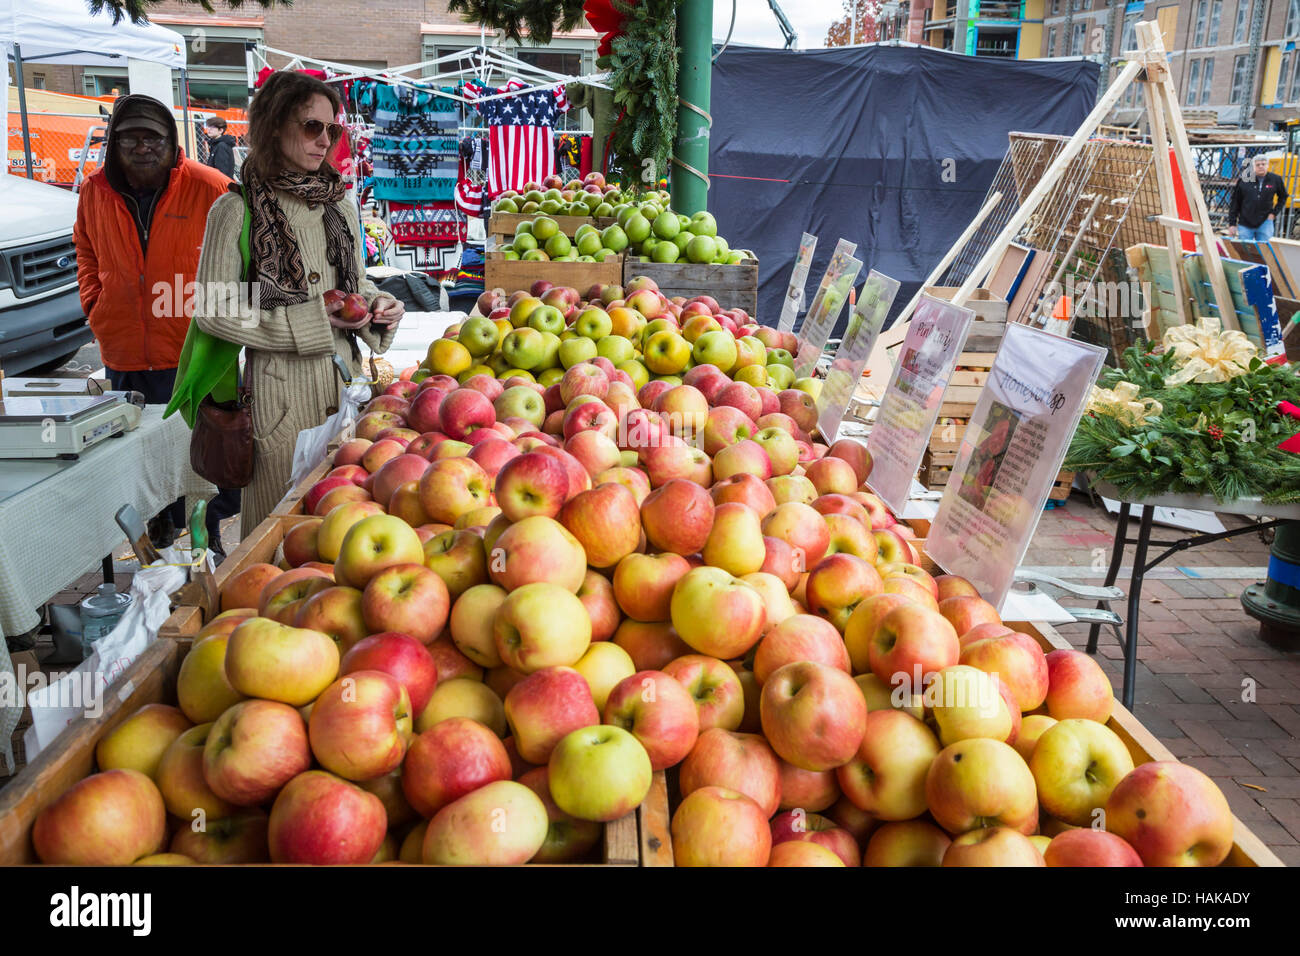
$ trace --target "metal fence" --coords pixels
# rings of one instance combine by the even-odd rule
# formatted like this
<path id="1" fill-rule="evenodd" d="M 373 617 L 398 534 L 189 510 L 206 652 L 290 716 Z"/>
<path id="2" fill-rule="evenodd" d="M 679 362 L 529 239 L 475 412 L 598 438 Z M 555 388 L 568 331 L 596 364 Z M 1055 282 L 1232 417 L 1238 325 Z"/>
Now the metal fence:
<path id="1" fill-rule="evenodd" d="M 1250 143 L 1198 144 L 1191 147 L 1197 175 L 1213 227 L 1218 232 L 1227 231 L 1228 215 L 1234 185 L 1249 170 L 1256 155 L 1276 157 L 1285 150 L 1285 137 L 1280 136 L 1274 139 Z M 1270 163 L 1271 171 L 1281 171 L 1272 167 L 1280 162 L 1280 158 L 1274 163 Z M 1279 228 L 1279 234 L 1291 234 Z M 1288 192 L 1292 191 L 1288 184 Z"/>

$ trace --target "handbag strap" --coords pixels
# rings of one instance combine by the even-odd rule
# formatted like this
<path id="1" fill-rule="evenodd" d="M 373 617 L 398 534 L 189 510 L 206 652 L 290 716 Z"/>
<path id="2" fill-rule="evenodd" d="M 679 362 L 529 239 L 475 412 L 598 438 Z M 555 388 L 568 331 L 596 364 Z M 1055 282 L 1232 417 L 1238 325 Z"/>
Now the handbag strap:
<path id="1" fill-rule="evenodd" d="M 241 188 L 240 192 L 244 207 L 243 219 L 238 243 L 241 259 L 241 282 L 248 285 L 251 268 L 251 224 L 252 216 L 246 188 Z M 247 406 L 252 404 L 251 355 L 246 355 L 247 359 L 238 391 L 238 400 L 241 405 Z"/>

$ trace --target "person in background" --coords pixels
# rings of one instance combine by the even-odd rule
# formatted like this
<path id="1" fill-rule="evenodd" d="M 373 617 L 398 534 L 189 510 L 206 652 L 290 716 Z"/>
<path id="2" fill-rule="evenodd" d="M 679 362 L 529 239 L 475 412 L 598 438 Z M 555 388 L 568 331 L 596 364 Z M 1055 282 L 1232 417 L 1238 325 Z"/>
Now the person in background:
<path id="1" fill-rule="evenodd" d="M 294 449 L 298 432 L 321 425 L 339 404 L 341 380 L 334 361 L 337 354 L 356 375 L 361 370 L 358 337 L 375 352 L 384 352 L 392 342 L 404 310 L 401 302 L 377 289 L 365 276 L 363 245 L 355 203 L 347 196 L 342 177 L 325 159 L 343 133 L 335 119 L 340 103 L 337 92 L 320 80 L 297 72 L 276 72 L 260 88 L 249 108 L 248 153 L 241 168 L 242 185 L 216 201 L 209 215 L 198 271 L 199 286 L 238 283 L 244 267 L 238 244 L 247 206 L 250 218 L 249 258 L 252 313 L 202 308 L 194 316 L 200 330 L 245 347 L 245 367 L 252 393 L 253 479 L 244 491 L 240 525 L 245 536 L 265 518 L 290 488 Z M 370 309 L 351 322 L 340 315 L 341 303 L 325 303 L 325 292 L 336 289 L 364 296 Z"/>
<path id="2" fill-rule="evenodd" d="M 208 210 L 230 183 L 228 177 L 185 156 L 177 140 L 177 127 L 170 108 L 146 95 L 119 97 L 109 118 L 102 167 L 87 178 L 81 189 L 74 232 L 80 300 L 96 340 L 112 389 L 140 391 L 149 404 L 166 404 L 170 399 L 182 346 L 190 323 L 189 285 L 195 278 Z M 219 521 L 239 512 L 239 490 L 221 491 L 206 509 L 210 543 L 220 550 Z M 185 522 L 185 503 L 181 498 L 151 522 L 150 534 L 155 544 L 166 546 Z"/>
<path id="3" fill-rule="evenodd" d="M 1241 176 L 1234 186 L 1230 202 L 1228 218 L 1229 235 L 1240 239 L 1267 242 L 1273 238 L 1276 212 L 1285 206 L 1288 195 L 1280 176 L 1268 171 L 1268 159 L 1260 154 L 1254 158 L 1249 174 Z"/>
<path id="4" fill-rule="evenodd" d="M 233 178 L 235 171 L 235 161 L 234 150 L 236 143 L 235 137 L 227 133 L 227 123 L 222 117 L 213 116 L 206 121 L 204 130 L 209 142 L 207 165 L 216 169 L 228 177 Z"/>

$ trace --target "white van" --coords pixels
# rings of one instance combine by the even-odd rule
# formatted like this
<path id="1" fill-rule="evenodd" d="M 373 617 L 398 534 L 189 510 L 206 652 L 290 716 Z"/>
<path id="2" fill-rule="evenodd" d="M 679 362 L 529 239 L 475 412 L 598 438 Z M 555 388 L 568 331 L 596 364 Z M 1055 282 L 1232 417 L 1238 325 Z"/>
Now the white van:
<path id="1" fill-rule="evenodd" d="M 0 171 L 0 366 L 8 376 L 33 371 L 49 372 L 66 361 L 93 338 L 79 300 L 74 235 L 78 196 L 66 189 Z"/>

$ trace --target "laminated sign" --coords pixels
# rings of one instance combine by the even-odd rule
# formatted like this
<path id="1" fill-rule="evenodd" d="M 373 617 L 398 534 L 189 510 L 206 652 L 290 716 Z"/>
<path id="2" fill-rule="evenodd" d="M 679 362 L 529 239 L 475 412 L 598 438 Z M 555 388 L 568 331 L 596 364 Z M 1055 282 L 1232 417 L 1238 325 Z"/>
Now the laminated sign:
<path id="1" fill-rule="evenodd" d="M 794 365 L 796 377 L 806 377 L 812 374 L 853 286 L 862 264 L 844 249 L 852 250 L 856 245 L 841 240 L 802 324 L 800 334 L 800 344 Z"/>
<path id="2" fill-rule="evenodd" d="M 817 400 L 819 429 L 827 443 L 834 441 L 841 422 L 900 286 L 898 281 L 872 270 L 867 278 L 856 306 L 850 316 L 848 327 L 834 358 Z"/>
<path id="3" fill-rule="evenodd" d="M 1015 571 L 1025 554 L 1105 356 L 1103 348 L 1011 322 L 961 442 L 951 476 L 930 529 L 926 548 L 932 559 L 947 572 L 965 577 L 999 610 L 1013 582 Z"/>
<path id="4" fill-rule="evenodd" d="M 877 414 L 876 422 L 867 439 L 873 463 L 867 485 L 888 505 L 895 515 L 901 514 L 930 439 L 942 402 L 943 396 L 973 319 L 973 311 L 928 295 L 923 295 L 913 315 L 896 365 Z"/>
<path id="5" fill-rule="evenodd" d="M 792 331 L 799 310 L 803 305 L 807 278 L 817 243 L 817 237 L 803 232 L 778 326 L 779 330 L 785 332 Z"/>

